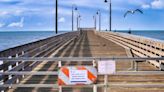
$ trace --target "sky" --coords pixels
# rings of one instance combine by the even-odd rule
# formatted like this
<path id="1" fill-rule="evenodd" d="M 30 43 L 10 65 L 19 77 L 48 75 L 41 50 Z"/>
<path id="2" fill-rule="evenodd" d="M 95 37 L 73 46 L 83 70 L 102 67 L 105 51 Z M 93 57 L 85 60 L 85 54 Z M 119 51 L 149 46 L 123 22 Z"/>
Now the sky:
<path id="1" fill-rule="evenodd" d="M 0 0 L 0 31 L 50 31 L 54 31 L 55 29 L 55 1 L 57 0 Z M 128 30 L 129 28 L 133 30 L 164 30 L 164 0 L 112 0 L 112 30 Z M 58 0 L 59 4 L 58 6 L 59 8 L 58 16 L 59 30 L 71 30 L 72 9 L 72 5 L 74 4 L 78 7 L 78 11 L 75 12 L 75 20 L 74 24 L 76 30 L 76 20 L 77 12 L 82 16 L 80 24 L 81 24 L 81 27 L 92 27 L 94 26 L 94 22 L 93 17 L 99 9 L 101 12 L 101 25 L 104 30 L 109 28 L 109 3 L 104 3 L 104 0 Z M 126 11 L 130 10 L 134 10 L 136 9 L 140 9 L 145 13 L 141 14 L 137 12 L 134 14 L 128 14 L 125 18 L 123 17 Z M 98 22 L 98 15 L 97 17 L 97 22 Z M 98 23 L 97 23 L 97 27 L 98 27 Z"/>

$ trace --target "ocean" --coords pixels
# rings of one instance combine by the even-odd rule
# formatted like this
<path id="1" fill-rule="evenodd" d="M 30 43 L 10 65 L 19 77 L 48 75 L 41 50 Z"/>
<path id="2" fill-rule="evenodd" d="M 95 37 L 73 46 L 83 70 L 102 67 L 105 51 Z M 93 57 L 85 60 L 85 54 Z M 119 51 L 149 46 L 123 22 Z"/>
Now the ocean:
<path id="1" fill-rule="evenodd" d="M 161 40 L 164 40 L 164 31 L 131 31 L 131 34 L 135 35 L 144 36 L 150 38 Z M 119 32 L 128 33 L 128 31 L 117 31 Z"/>
<path id="2" fill-rule="evenodd" d="M 14 47 L 28 43 L 36 41 L 47 38 L 53 36 L 57 35 L 56 34 L 55 32 L 51 31 L 14 31 L 12 32 L 0 32 L 0 51 L 10 48 Z M 64 32 L 61 32 L 58 34 L 62 33 Z"/>
<path id="3" fill-rule="evenodd" d="M 22 31 L 24 32 L 20 31 L 18 32 L 0 32 L 0 51 L 10 48 L 21 45 L 32 42 L 43 39 L 53 36 L 57 35 L 54 33 L 56 32 L 50 31 Z M 164 31 L 132 31 L 133 36 L 134 35 L 138 35 L 152 38 L 162 40 L 164 40 Z M 126 33 L 128 31 L 120 31 L 118 32 L 122 32 Z M 64 31 L 63 31 L 58 34 L 63 33 L 64 33 Z"/>

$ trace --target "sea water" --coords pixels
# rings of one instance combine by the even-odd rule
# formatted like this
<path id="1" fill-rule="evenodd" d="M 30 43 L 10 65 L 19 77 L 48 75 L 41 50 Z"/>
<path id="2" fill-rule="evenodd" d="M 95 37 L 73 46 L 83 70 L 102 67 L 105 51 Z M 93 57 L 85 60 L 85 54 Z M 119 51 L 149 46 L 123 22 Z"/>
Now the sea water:
<path id="1" fill-rule="evenodd" d="M 20 31 L 22 32 L 18 31 L 13 31 L 15 32 L 0 32 L 0 51 L 10 48 L 25 44 L 32 42 L 33 42 L 43 39 L 53 36 L 57 35 L 56 34 L 55 32 L 51 31 Z M 58 34 L 62 33 L 64 32 L 61 32 Z"/>
<path id="2" fill-rule="evenodd" d="M 42 39 L 43 39 L 53 36 L 57 35 L 54 33 L 56 32 L 50 31 L 20 31 L 18 32 L 0 32 L 0 51 L 10 48 L 21 45 L 32 42 Z M 134 35 L 138 35 L 152 38 L 157 39 L 164 40 L 164 31 L 132 31 L 133 36 Z M 126 33 L 128 31 L 120 31 L 118 32 L 122 32 Z M 64 33 L 64 31 L 63 31 L 58 34 L 63 33 Z"/>

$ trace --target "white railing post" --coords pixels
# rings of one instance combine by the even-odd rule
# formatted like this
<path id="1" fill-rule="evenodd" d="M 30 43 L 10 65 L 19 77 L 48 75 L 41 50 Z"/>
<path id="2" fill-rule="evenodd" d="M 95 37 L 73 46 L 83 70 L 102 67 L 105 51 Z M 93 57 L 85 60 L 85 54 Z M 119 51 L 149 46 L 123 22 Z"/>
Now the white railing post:
<path id="1" fill-rule="evenodd" d="M 95 66 L 97 65 L 95 60 L 93 60 L 92 63 L 93 63 L 93 67 L 97 67 Z"/>
<path id="2" fill-rule="evenodd" d="M 62 66 L 62 65 L 61 61 L 58 61 L 58 68 L 61 68 Z"/>
<path id="3" fill-rule="evenodd" d="M 19 83 L 19 79 L 17 77 L 16 82 L 17 83 Z M 19 62 L 16 62 L 16 66 L 20 65 L 19 64 Z M 18 58 L 19 56 L 17 53 L 15 57 Z"/>
<path id="4" fill-rule="evenodd" d="M 17 53 L 15 57 L 18 58 L 19 56 Z M 16 66 L 18 66 L 18 62 L 16 62 Z"/>
<path id="5" fill-rule="evenodd" d="M 22 71 L 24 71 L 24 63 L 23 62 L 25 61 L 22 61 L 23 64 Z M 23 50 L 21 55 L 23 56 L 25 54 Z M 22 75 L 22 78 L 26 77 L 24 76 L 26 75 Z"/>
<path id="6" fill-rule="evenodd" d="M 8 71 L 10 71 L 12 69 L 12 65 L 9 65 L 8 67 Z M 8 79 L 12 79 L 12 75 L 10 75 L 9 74 Z M 12 58 L 12 56 L 7 57 L 10 58 Z M 11 87 L 12 86 L 9 86 L 9 90 Z"/>
<path id="7" fill-rule="evenodd" d="M 0 81 L 0 85 L 3 85 L 4 84 L 4 80 L 3 79 Z M 4 92 L 3 88 L 2 90 L 1 88 L 0 92 Z M 1 72 L 4 72 L 2 69 Z M 1 61 L 0 62 L 2 62 L 3 65 L 3 61 Z M 0 64 L 0 65 L 1 65 L 2 64 Z"/>

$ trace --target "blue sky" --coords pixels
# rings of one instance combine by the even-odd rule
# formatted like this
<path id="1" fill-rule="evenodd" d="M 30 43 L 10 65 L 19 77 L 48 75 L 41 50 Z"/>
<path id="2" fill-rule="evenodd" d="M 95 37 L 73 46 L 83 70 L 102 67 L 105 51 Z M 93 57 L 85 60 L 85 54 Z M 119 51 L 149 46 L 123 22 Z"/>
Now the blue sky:
<path id="1" fill-rule="evenodd" d="M 0 0 L 0 30 L 3 31 L 13 31 L 24 30 L 28 31 L 39 30 L 54 30 L 55 28 L 55 0 Z M 134 30 L 164 30 L 164 0 L 112 0 L 112 7 L 113 11 L 112 22 L 112 29 L 115 30 L 127 30 L 130 28 Z M 109 18 L 108 13 L 109 15 L 109 8 L 108 4 L 104 3 L 104 0 L 58 0 L 59 2 L 59 30 L 71 30 L 71 14 L 72 4 L 76 4 L 78 8 L 78 12 L 80 13 L 82 17 L 81 24 L 82 27 L 93 27 L 93 17 L 98 9 L 100 9 L 102 13 L 102 29 L 108 29 L 108 24 Z M 145 14 L 141 14 L 137 13 L 133 15 L 128 15 L 125 19 L 123 16 L 126 11 L 135 9 L 137 8 L 142 9 L 144 13 Z M 75 24 L 76 26 L 76 21 Z"/>

